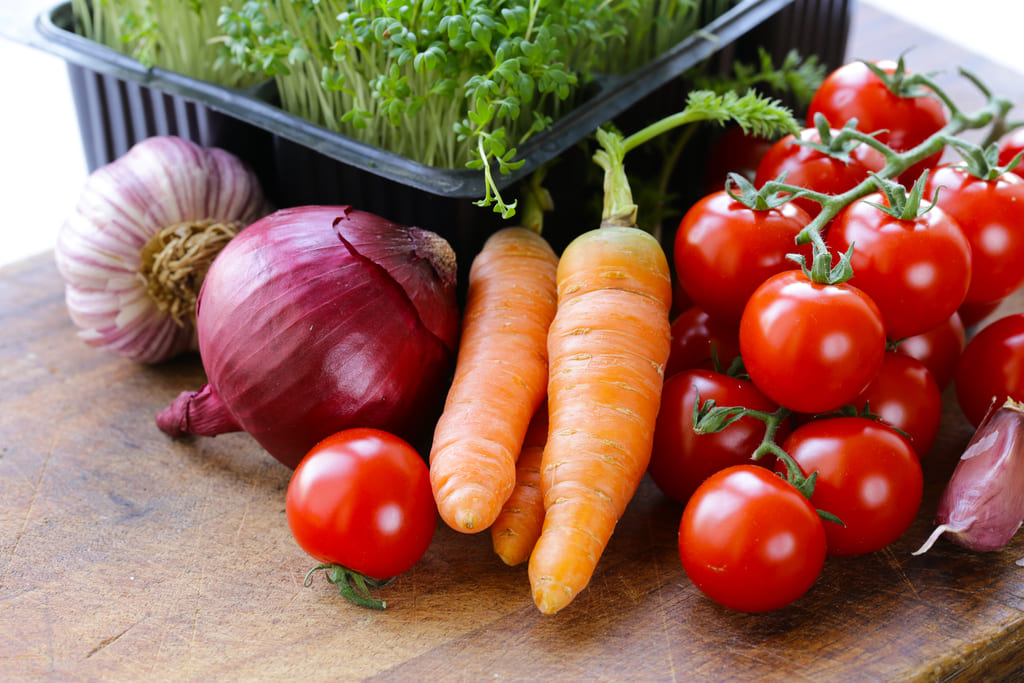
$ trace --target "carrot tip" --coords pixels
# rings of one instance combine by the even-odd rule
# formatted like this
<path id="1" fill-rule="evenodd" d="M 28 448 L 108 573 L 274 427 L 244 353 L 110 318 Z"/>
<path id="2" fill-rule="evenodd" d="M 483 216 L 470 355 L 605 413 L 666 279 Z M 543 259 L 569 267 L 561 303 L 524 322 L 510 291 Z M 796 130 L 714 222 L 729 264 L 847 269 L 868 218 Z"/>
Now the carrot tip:
<path id="1" fill-rule="evenodd" d="M 533 592 L 534 601 L 539 610 L 545 614 L 553 614 L 559 611 L 570 603 L 574 597 L 572 589 L 567 585 L 551 581 L 547 581 L 535 586 Z"/>
<path id="2" fill-rule="evenodd" d="M 481 524 L 481 520 L 480 515 L 473 510 L 462 510 L 457 513 L 455 520 L 457 528 L 470 532 L 477 531 Z"/>

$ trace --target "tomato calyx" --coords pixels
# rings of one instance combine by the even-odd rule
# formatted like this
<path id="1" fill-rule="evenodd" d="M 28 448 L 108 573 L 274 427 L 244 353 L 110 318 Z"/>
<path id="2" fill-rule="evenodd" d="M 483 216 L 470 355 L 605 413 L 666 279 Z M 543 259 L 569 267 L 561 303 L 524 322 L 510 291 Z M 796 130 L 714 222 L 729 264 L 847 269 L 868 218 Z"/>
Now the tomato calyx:
<path id="1" fill-rule="evenodd" d="M 792 411 L 784 407 L 780 407 L 772 412 L 752 409 L 742 406 L 717 406 L 713 398 L 702 402 L 698 391 L 694 397 L 693 414 L 693 430 L 700 434 L 715 433 L 723 430 L 731 424 L 745 417 L 751 417 L 765 422 L 765 433 L 761 443 L 751 454 L 751 460 L 758 461 L 769 453 L 784 463 L 786 473 L 779 475 L 807 499 L 811 500 L 818 474 L 816 470 L 805 476 L 796 462 L 776 441 L 779 428 Z M 815 509 L 823 520 L 843 525 L 842 521 L 833 514 L 823 510 Z"/>
<path id="2" fill-rule="evenodd" d="M 308 588 L 312 585 L 313 575 L 320 570 L 324 571 L 328 582 L 335 585 L 338 589 L 340 595 L 356 605 L 370 609 L 381 610 L 386 609 L 386 602 L 372 597 L 370 593 L 371 589 L 383 588 L 394 579 L 379 580 L 373 579 L 353 570 L 337 564 L 321 564 L 309 570 L 304 579 L 303 586 Z"/>
<path id="3" fill-rule="evenodd" d="M 735 201 L 754 211 L 768 211 L 777 208 L 798 197 L 816 194 L 809 190 L 801 188 L 797 192 L 784 194 L 772 188 L 758 190 L 749 179 L 738 173 L 728 173 L 725 188 L 726 193 Z M 785 173 L 779 179 L 780 184 L 784 181 Z"/>
<path id="4" fill-rule="evenodd" d="M 935 196 L 930 203 L 923 201 L 924 190 L 929 172 L 925 171 L 914 184 L 909 193 L 903 185 L 875 174 L 870 174 L 870 178 L 885 198 L 885 204 L 864 200 L 866 204 L 873 206 L 882 212 L 898 220 L 907 221 L 913 221 L 931 210 L 935 205 Z"/>
<path id="5" fill-rule="evenodd" d="M 813 122 L 818 135 L 818 141 L 803 139 L 794 139 L 794 144 L 809 148 L 849 165 L 852 161 L 851 152 L 861 144 L 868 144 L 874 147 L 884 154 L 892 151 L 872 135 L 859 132 L 856 128 L 858 122 L 856 118 L 849 119 L 841 130 L 834 134 L 833 129 L 824 115 L 819 112 L 815 114 Z"/>
<path id="6" fill-rule="evenodd" d="M 957 138 L 952 138 L 948 143 L 960 153 L 963 161 L 959 166 L 972 176 L 979 179 L 989 181 L 994 180 L 1018 167 L 1024 155 L 1024 150 L 1018 153 L 1004 165 L 999 165 L 999 157 L 1000 151 L 998 143 L 992 143 L 985 147 L 978 146 Z"/>
<path id="7" fill-rule="evenodd" d="M 946 99 L 941 95 L 941 91 L 932 87 L 932 74 L 925 74 L 909 73 L 906 68 L 904 57 L 900 54 L 891 73 L 874 62 L 864 60 L 860 61 L 895 95 L 902 98 L 929 97 L 940 97 L 948 106 Z"/>
<path id="8" fill-rule="evenodd" d="M 787 254 L 787 258 L 797 263 L 806 277 L 813 283 L 824 285 L 839 285 L 851 279 L 854 273 L 851 261 L 854 247 L 851 243 L 847 251 L 837 253 L 838 263 L 833 264 L 833 256 L 826 246 L 824 239 L 819 231 L 805 229 L 798 237 L 798 242 L 807 241 L 812 242 L 812 262 L 809 268 L 802 254 Z"/>
<path id="9" fill-rule="evenodd" d="M 901 435 L 912 441 L 913 437 L 905 431 L 885 421 L 882 416 L 873 412 L 870 408 L 869 402 L 866 401 L 861 409 L 853 405 L 847 404 L 836 410 L 816 415 L 814 419 L 845 417 L 857 417 L 871 420 L 891 429 Z"/>

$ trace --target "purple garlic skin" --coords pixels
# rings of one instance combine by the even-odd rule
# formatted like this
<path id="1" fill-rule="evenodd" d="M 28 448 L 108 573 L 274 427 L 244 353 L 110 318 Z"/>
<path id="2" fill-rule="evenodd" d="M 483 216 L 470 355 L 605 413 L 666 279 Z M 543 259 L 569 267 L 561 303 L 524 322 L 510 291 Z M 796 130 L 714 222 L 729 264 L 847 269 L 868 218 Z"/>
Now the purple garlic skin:
<path id="1" fill-rule="evenodd" d="M 997 550 L 1007 545 L 1024 521 L 1024 404 L 1008 399 L 1001 406 L 992 408 L 977 429 L 955 469 L 939 501 L 936 516 L 937 528 L 915 555 L 926 552 L 940 535 L 945 535 L 952 541 L 968 549 L 979 552 Z"/>

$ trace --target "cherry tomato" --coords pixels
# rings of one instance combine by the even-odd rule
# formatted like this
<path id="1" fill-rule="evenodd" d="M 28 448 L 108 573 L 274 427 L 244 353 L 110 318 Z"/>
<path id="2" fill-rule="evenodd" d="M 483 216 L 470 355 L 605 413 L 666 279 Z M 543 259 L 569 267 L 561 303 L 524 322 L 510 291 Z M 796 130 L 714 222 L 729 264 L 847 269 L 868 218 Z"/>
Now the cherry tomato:
<path id="1" fill-rule="evenodd" d="M 879 305 L 889 339 L 896 340 L 928 331 L 947 320 L 960 306 L 969 287 L 972 272 L 970 244 L 957 223 L 936 206 L 911 221 L 891 216 L 873 204 L 886 205 L 884 194 L 875 193 L 844 208 L 831 223 L 826 240 L 829 248 L 837 252 L 845 252 L 855 243 L 851 262 L 854 273 L 850 283 L 867 293 Z"/>
<path id="2" fill-rule="evenodd" d="M 757 387 L 773 401 L 794 411 L 813 414 L 836 410 L 856 398 L 874 378 L 881 366 L 886 346 L 884 327 L 879 309 L 868 296 L 848 283 L 829 285 L 813 283 L 800 269 L 775 275 L 760 286 L 751 297 L 742 317 L 739 334 L 741 354 L 748 374 Z"/>
<path id="3" fill-rule="evenodd" d="M 671 314 L 673 319 L 681 314 L 685 311 L 693 306 L 693 303 L 683 288 L 678 278 L 673 279 Z"/>
<path id="4" fill-rule="evenodd" d="M 882 421 L 908 435 L 911 444 L 920 459 L 925 457 L 931 448 L 939 431 L 942 415 L 942 396 L 941 391 L 933 375 L 922 362 L 910 356 L 893 351 L 886 353 L 882 366 L 872 382 L 852 404 L 860 410 L 867 406 L 871 413 L 880 417 Z"/>
<path id="5" fill-rule="evenodd" d="M 1024 228 L 1024 180 L 1014 174 L 1005 174 L 993 180 L 980 179 L 960 166 L 942 165 L 930 172 L 925 188 L 926 196 L 933 197 L 938 191 L 936 204 L 957 222 L 970 244 L 972 257 L 972 275 L 964 302 L 987 303 L 1001 300 L 1024 285 Z"/>
<path id="6" fill-rule="evenodd" d="M 775 141 L 745 132 L 739 125 L 730 125 L 715 140 L 708 155 L 703 175 L 704 179 L 703 188 L 705 195 L 723 189 L 729 173 L 738 173 L 753 183 L 758 165 L 764 155 Z"/>
<path id="7" fill-rule="evenodd" d="M 918 512 L 923 494 L 923 476 L 919 459 L 906 439 L 884 424 L 863 417 L 841 417 L 814 420 L 794 430 L 781 446 L 807 476 L 814 471 L 818 472 L 811 500 L 814 507 L 837 516 L 845 526 L 829 521 L 824 522 L 829 554 L 835 556 L 859 555 L 884 548 L 899 538 L 910 526 Z M 785 470 L 781 460 L 776 461 L 776 472 Z"/>
<path id="8" fill-rule="evenodd" d="M 664 376 L 669 377 L 683 370 L 700 367 L 715 369 L 712 360 L 712 348 L 722 368 L 726 370 L 739 354 L 738 328 L 715 320 L 698 307 L 692 306 L 676 317 L 671 326 L 671 338 L 670 353 Z"/>
<path id="9" fill-rule="evenodd" d="M 1002 317 L 982 328 L 967 344 L 961 356 L 955 375 L 955 389 L 960 407 L 971 424 L 977 427 L 993 402 L 1000 404 L 1008 397 L 1019 401 L 1024 400 L 1024 314 L 1017 313 Z"/>
<path id="10" fill-rule="evenodd" d="M 954 313 L 947 321 L 927 332 L 903 339 L 896 348 L 897 352 L 916 358 L 924 364 L 932 374 L 941 391 L 952 382 L 955 369 L 966 342 L 966 333 L 959 313 Z"/>
<path id="11" fill-rule="evenodd" d="M 870 172 L 880 172 L 887 162 L 881 152 L 865 144 L 859 144 L 849 153 L 847 161 L 840 160 L 812 147 L 798 143 L 798 138 L 791 134 L 780 140 L 766 153 L 758 167 L 754 183 L 759 189 L 785 172 L 785 183 L 794 185 L 825 194 L 836 195 L 851 189 L 868 178 Z M 821 205 L 808 198 L 797 198 L 792 201 L 805 210 L 813 219 L 820 211 Z M 814 143 L 820 143 L 822 137 L 816 128 L 806 128 L 799 134 L 799 141 Z M 832 130 L 834 136 L 839 130 Z"/>
<path id="12" fill-rule="evenodd" d="M 796 236 L 810 221 L 810 216 L 790 201 L 775 209 L 754 210 L 735 200 L 723 190 L 704 197 L 688 210 L 679 224 L 674 243 L 674 264 L 682 285 L 694 303 L 712 317 L 729 324 L 737 324 L 749 296 L 764 280 L 778 272 L 799 267 L 786 254 L 801 253 L 810 261 L 812 247 L 808 244 L 798 246 L 795 242 Z"/>
<path id="13" fill-rule="evenodd" d="M 381 580 L 399 575 L 414 566 L 426 552 L 435 531 L 437 515 L 426 463 L 408 443 L 389 433 L 370 428 L 355 428 L 336 433 L 314 446 L 295 469 L 286 494 L 286 511 L 288 523 L 299 546 L 311 556 L 323 563 L 339 565 L 373 579 Z"/>
<path id="14" fill-rule="evenodd" d="M 826 537 L 822 521 L 809 501 L 786 481 L 769 470 L 755 465 L 737 465 L 717 472 L 699 486 L 684 509 L 679 531 L 678 544 L 682 565 L 693 584 L 710 599 L 728 608 L 753 613 L 769 611 L 788 605 L 806 593 L 820 575 L 826 556 Z"/>
<path id="15" fill-rule="evenodd" d="M 966 302 L 959 307 L 958 313 L 965 328 L 973 328 L 994 313 L 1002 303 L 1002 300 L 998 301 L 985 303 L 976 303 Z"/>
<path id="16" fill-rule="evenodd" d="M 1024 151 L 1024 127 L 1018 127 L 1003 137 L 999 144 L 998 164 L 1002 166 L 1006 165 L 1017 155 Z M 1024 162 L 1014 167 L 1011 172 L 1023 178 L 1024 178 Z"/>
<path id="17" fill-rule="evenodd" d="M 713 473 L 728 466 L 750 462 L 753 453 L 763 440 L 766 428 L 764 422 L 754 417 L 744 417 L 718 432 L 700 434 L 693 429 L 693 408 L 698 396 L 701 404 L 710 399 L 718 406 L 741 406 L 754 410 L 773 412 L 779 407 L 770 401 L 750 382 L 710 370 L 695 369 L 681 372 L 670 377 L 664 384 L 661 406 L 657 420 L 649 469 L 652 480 L 665 495 L 679 503 L 685 503 L 700 483 Z M 756 463 L 770 469 L 774 463 L 774 457 L 763 457 Z M 776 438 L 783 439 L 788 432 L 788 423 L 782 423 Z"/>
<path id="18" fill-rule="evenodd" d="M 827 76 L 813 97 L 808 108 L 807 121 L 813 121 L 816 114 L 821 113 L 833 128 L 841 128 L 851 119 L 857 119 L 857 129 L 867 133 L 876 133 L 879 140 L 897 152 L 907 151 L 920 144 L 945 126 L 948 120 L 943 104 L 934 96 L 902 97 L 891 91 L 864 63 L 857 61 L 840 67 Z M 899 182 L 911 186 L 925 170 L 938 164 L 943 154 L 939 151 L 899 175 Z M 888 60 L 874 62 L 884 71 L 891 74 L 895 72 L 897 64 Z"/>

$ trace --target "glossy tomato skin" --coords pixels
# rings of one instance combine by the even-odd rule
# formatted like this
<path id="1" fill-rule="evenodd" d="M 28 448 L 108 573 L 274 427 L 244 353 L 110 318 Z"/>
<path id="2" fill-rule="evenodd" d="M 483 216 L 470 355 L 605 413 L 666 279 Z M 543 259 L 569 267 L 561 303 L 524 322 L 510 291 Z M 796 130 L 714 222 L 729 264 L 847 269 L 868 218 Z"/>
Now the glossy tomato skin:
<path id="1" fill-rule="evenodd" d="M 917 456 L 923 459 L 929 452 L 939 431 L 942 415 L 942 393 L 933 375 L 921 361 L 904 354 L 891 351 L 886 353 L 882 366 L 872 382 L 852 404 L 859 409 L 867 408 L 884 422 L 906 434 Z"/>
<path id="2" fill-rule="evenodd" d="M 723 189 L 729 174 L 736 173 L 753 182 L 759 163 L 775 141 L 745 132 L 739 125 L 730 125 L 716 138 L 708 154 L 703 174 L 703 191 L 707 194 Z"/>
<path id="3" fill-rule="evenodd" d="M 955 375 L 955 389 L 960 407 L 971 424 L 977 427 L 993 402 L 1000 404 L 1008 397 L 1020 401 L 1024 400 L 1024 314 L 1017 313 L 1001 317 L 981 329 L 968 342 L 961 356 Z"/>
<path id="4" fill-rule="evenodd" d="M 998 165 L 1005 166 L 1017 155 L 1024 152 L 1024 128 L 1018 127 L 1004 136 L 998 144 L 999 148 Z M 1024 162 L 1014 167 L 1011 172 L 1024 179 Z"/>
<path id="5" fill-rule="evenodd" d="M 855 187 L 868 178 L 871 172 L 879 172 L 885 167 L 885 159 L 881 152 L 867 145 L 859 144 L 850 152 L 848 161 L 840 160 L 814 148 L 798 143 L 798 139 L 805 142 L 820 143 L 822 137 L 816 128 L 806 128 L 797 136 L 790 134 L 781 139 L 768 150 L 758 167 L 754 182 L 756 187 L 761 188 L 768 182 L 777 179 L 785 172 L 785 183 L 830 195 L 838 195 Z M 821 205 L 810 199 L 800 197 L 792 200 L 813 218 L 820 213 Z M 840 131 L 833 129 L 833 136 Z"/>
<path id="6" fill-rule="evenodd" d="M 759 613 L 784 607 L 804 595 L 820 575 L 826 556 L 826 537 L 822 521 L 809 501 L 786 481 L 769 470 L 755 465 L 738 465 L 718 471 L 697 488 L 684 510 L 678 536 L 679 552 L 683 567 L 693 584 L 710 599 L 726 607 L 744 612 Z"/>
<path id="7" fill-rule="evenodd" d="M 717 406 L 739 406 L 771 413 L 779 407 L 767 399 L 751 382 L 709 370 L 695 369 L 681 372 L 668 378 L 663 387 L 661 408 L 657 420 L 649 469 L 652 480 L 667 497 L 684 504 L 700 484 L 712 474 L 729 466 L 751 462 L 751 455 L 764 439 L 765 423 L 757 418 L 745 417 L 714 433 L 698 434 L 693 428 L 693 408 L 698 396 L 701 404 L 712 399 Z M 774 457 L 763 457 L 755 463 L 770 469 L 774 463 Z M 776 437 L 781 440 L 788 432 L 788 422 L 783 422 Z"/>
<path id="8" fill-rule="evenodd" d="M 681 283 L 693 302 L 710 316 L 727 324 L 737 325 L 749 295 L 767 278 L 779 272 L 799 267 L 786 254 L 799 253 L 810 259 L 811 248 L 810 244 L 796 245 L 796 235 L 811 221 L 807 213 L 790 202 L 776 209 L 754 210 L 735 200 L 723 190 L 704 197 L 688 210 L 678 227 L 674 243 L 674 265 Z"/>
<path id="9" fill-rule="evenodd" d="M 981 323 L 995 312 L 1003 302 L 1001 300 L 996 302 L 980 303 L 965 302 L 957 311 L 965 328 L 970 329 L 975 327 Z"/>
<path id="10" fill-rule="evenodd" d="M 919 459 L 907 440 L 889 427 L 871 419 L 859 417 L 839 417 L 814 420 L 794 430 L 781 446 L 796 462 L 805 476 L 817 471 L 817 478 L 811 500 L 814 507 L 837 516 L 845 526 L 832 522 L 824 522 L 830 556 L 847 556 L 863 554 L 882 549 L 901 537 L 917 515 L 923 494 L 923 476 Z M 775 470 L 782 471 L 783 465 L 777 461 Z"/>
<path id="11" fill-rule="evenodd" d="M 755 385 L 771 400 L 796 412 L 814 414 L 836 410 L 856 398 L 874 378 L 881 366 L 886 348 L 885 332 L 880 311 L 871 298 L 850 284 L 826 285 L 813 283 L 800 269 L 779 274 L 769 279 L 752 295 L 741 320 L 739 336 L 741 353 L 748 373 Z"/>
<path id="12" fill-rule="evenodd" d="M 321 441 L 303 459 L 294 472 L 286 494 L 286 510 L 289 526 L 299 546 L 319 562 L 340 565 L 374 579 L 381 580 L 400 575 L 417 563 L 429 547 L 436 526 L 437 514 L 426 464 L 422 458 L 408 443 L 389 433 L 374 429 L 356 428 L 339 432 Z"/>
<path id="13" fill-rule="evenodd" d="M 681 371 L 700 367 L 714 369 L 712 349 L 723 369 L 727 369 L 739 353 L 738 326 L 731 326 L 714 319 L 698 307 L 692 306 L 675 318 L 670 326 L 671 338 L 670 353 L 664 376 L 669 377 Z"/>
<path id="14" fill-rule="evenodd" d="M 929 198 L 937 195 L 936 204 L 956 221 L 967 238 L 971 248 L 973 270 L 969 288 L 965 296 L 965 302 L 979 304 L 998 302 L 1024 285 L 1024 206 L 1024 180 L 1014 174 L 1005 174 L 993 180 L 987 180 L 976 177 L 960 166 L 942 165 L 930 172 L 925 191 Z"/>
<path id="15" fill-rule="evenodd" d="M 941 391 L 952 382 L 958 361 L 966 343 L 966 333 L 959 311 L 948 318 L 945 322 L 926 332 L 903 339 L 896 347 L 896 352 L 910 356 L 922 362 L 932 374 Z"/>
<path id="16" fill-rule="evenodd" d="M 814 121 L 816 114 L 822 113 L 832 128 L 841 128 L 851 119 L 857 118 L 857 129 L 867 133 L 876 133 L 879 140 L 898 152 L 912 149 L 943 128 L 949 120 L 942 104 L 936 97 L 901 97 L 894 93 L 862 62 L 852 62 L 838 68 L 827 76 L 813 97 L 808 107 L 807 120 Z M 938 164 L 942 156 L 941 150 L 900 174 L 899 181 L 908 186 L 913 185 L 923 171 Z M 888 59 L 874 63 L 888 73 L 894 73 L 896 64 Z"/>
<path id="17" fill-rule="evenodd" d="M 940 209 L 933 207 L 916 219 L 904 220 L 891 216 L 872 204 L 886 204 L 883 194 L 875 193 L 844 208 L 831 223 L 826 240 L 829 250 L 846 253 L 851 244 L 855 245 L 851 261 L 854 274 L 849 282 L 871 296 L 881 310 L 888 338 L 898 340 L 930 330 L 947 320 L 960 306 L 970 285 L 972 269 L 970 244 L 957 223 Z"/>

